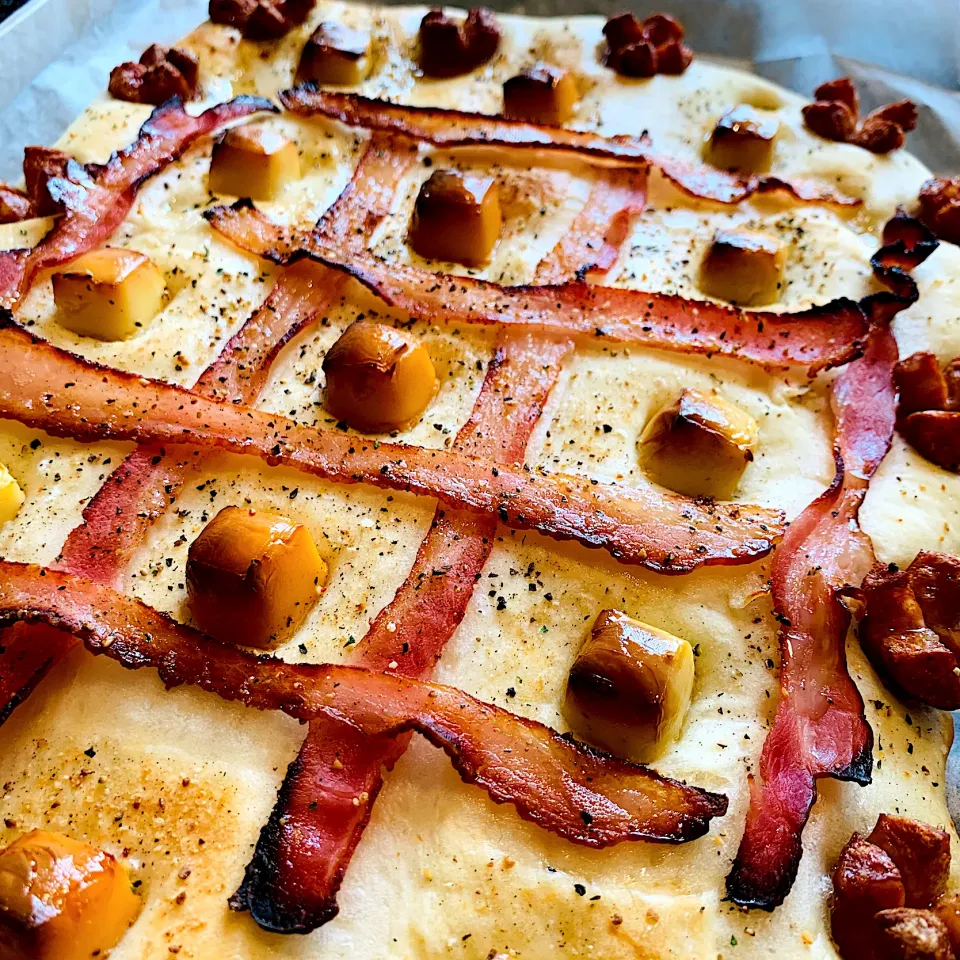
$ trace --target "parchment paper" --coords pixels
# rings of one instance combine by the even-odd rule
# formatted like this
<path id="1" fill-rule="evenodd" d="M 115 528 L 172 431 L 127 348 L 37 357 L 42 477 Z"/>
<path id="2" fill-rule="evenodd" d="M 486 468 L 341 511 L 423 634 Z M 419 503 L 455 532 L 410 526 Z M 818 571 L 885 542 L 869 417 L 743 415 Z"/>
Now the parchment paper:
<path id="1" fill-rule="evenodd" d="M 485 0 L 488 5 L 505 11 L 541 15 L 603 14 L 630 6 L 642 15 L 666 8 L 685 24 L 692 45 L 698 53 L 728 59 L 807 96 L 821 81 L 847 73 L 857 80 L 866 109 L 905 95 L 921 105 L 920 125 L 908 147 L 938 173 L 960 172 L 960 95 L 958 89 L 957 46 L 960 0 L 683 0 L 625 3 L 620 0 L 532 0 L 519 4 L 504 0 Z M 52 143 L 89 102 L 105 88 L 111 67 L 136 57 L 152 42 L 172 43 L 206 18 L 207 0 L 34 0 L 0 26 L 0 59 L 3 81 L 0 85 L 0 179 L 18 180 L 23 147 L 29 143 Z"/>
<path id="2" fill-rule="evenodd" d="M 938 174 L 960 173 L 960 74 L 960 0 L 660 0 L 651 4 L 620 0 L 531 0 L 518 4 L 503 0 L 481 0 L 497 10 L 539 16 L 611 13 L 628 7 L 643 16 L 664 9 L 681 19 L 695 53 L 725 59 L 809 97 L 819 82 L 846 74 L 855 78 L 866 110 L 904 96 L 920 105 L 919 127 L 910 137 L 908 148 Z M 173 43 L 206 18 L 207 0 L 33 0 L 0 26 L 0 179 L 18 182 L 24 145 L 52 143 L 93 99 L 105 89 L 112 66 L 137 58 L 150 43 Z M 948 798 L 954 821 L 960 829 L 960 744 L 955 744 L 948 765 Z"/>

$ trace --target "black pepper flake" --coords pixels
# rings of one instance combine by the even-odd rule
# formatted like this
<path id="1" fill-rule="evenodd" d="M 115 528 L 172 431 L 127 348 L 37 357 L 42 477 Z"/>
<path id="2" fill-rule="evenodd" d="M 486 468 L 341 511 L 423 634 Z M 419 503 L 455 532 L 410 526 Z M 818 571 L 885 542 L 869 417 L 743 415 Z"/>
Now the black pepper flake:
<path id="1" fill-rule="evenodd" d="M 582 897 L 586 895 L 586 888 L 583 884 L 579 883 L 574 883 L 574 889 L 577 894 Z"/>

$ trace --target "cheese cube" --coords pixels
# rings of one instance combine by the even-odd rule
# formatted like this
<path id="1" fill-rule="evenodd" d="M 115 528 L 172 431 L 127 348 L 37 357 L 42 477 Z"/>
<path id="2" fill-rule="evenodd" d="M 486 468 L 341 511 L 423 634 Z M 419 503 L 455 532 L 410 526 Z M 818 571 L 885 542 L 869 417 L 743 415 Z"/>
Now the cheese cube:
<path id="1" fill-rule="evenodd" d="M 25 497 L 22 490 L 16 480 L 2 463 L 0 463 L 0 525 L 14 519 L 24 502 Z"/>
<path id="2" fill-rule="evenodd" d="M 752 416 L 724 399 L 685 388 L 674 402 L 664 407 L 651 418 L 640 437 L 639 448 L 641 464 L 651 480 L 676 492 L 691 496 L 729 497 L 735 489 L 748 463 L 752 461 L 758 438 L 758 424 Z"/>
<path id="3" fill-rule="evenodd" d="M 103 955 L 117 944 L 139 913 L 143 901 L 133 892 L 125 867 L 110 854 L 86 843 L 43 830 L 35 830 L 20 837 L 0 853 L 0 955 L 6 960 L 84 960 Z"/>
<path id="4" fill-rule="evenodd" d="M 568 677 L 564 713 L 574 732 L 600 747 L 637 762 L 649 762 L 658 758 L 679 735 L 691 698 L 695 674 L 693 650 L 688 642 L 636 620 L 617 610 L 603 610 L 597 618 L 590 634 L 581 647 Z"/>
<path id="5" fill-rule="evenodd" d="M 284 135 L 261 125 L 248 125 L 231 130 L 214 146 L 209 176 L 209 188 L 211 192 L 268 201 L 276 199 L 287 185 L 301 177 L 300 160 L 296 144 Z"/>
<path id="6" fill-rule="evenodd" d="M 189 548 L 186 573 L 189 604 L 192 615 L 200 629 L 225 643 L 263 648 L 274 647 L 290 636 L 305 618 L 321 594 L 329 571 L 306 527 L 274 513 L 231 506 L 223 509 L 203 530 Z"/>
<path id="7" fill-rule="evenodd" d="M 786 253 L 777 238 L 759 232 L 746 230 L 718 230 L 701 266 L 698 287 L 709 296 L 743 306 L 757 306 L 774 302 L 778 298 Z"/>
<path id="8" fill-rule="evenodd" d="M 140 332 L 163 308 L 166 292 L 164 276 L 154 263 L 143 254 L 132 250 L 106 247 L 86 254 L 53 275 L 53 290 L 61 325 L 77 334 L 109 341 L 125 340 Z"/>

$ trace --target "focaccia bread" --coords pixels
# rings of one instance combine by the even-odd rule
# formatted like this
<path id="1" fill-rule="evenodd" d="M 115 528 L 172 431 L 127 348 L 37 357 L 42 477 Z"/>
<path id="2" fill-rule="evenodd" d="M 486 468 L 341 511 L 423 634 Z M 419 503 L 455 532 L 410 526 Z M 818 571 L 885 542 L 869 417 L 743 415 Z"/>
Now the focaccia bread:
<path id="1" fill-rule="evenodd" d="M 0 548 L 7 683 L 12 649 L 43 676 L 0 728 L 1 846 L 37 829 L 65 835 L 116 857 L 133 882 L 140 909 L 111 958 L 661 958 L 831 957 L 831 872 L 853 831 L 868 835 L 881 812 L 920 820 L 956 836 L 946 807 L 945 762 L 953 731 L 949 714 L 899 697 L 877 676 L 851 629 L 845 650 L 873 744 L 849 691 L 832 699 L 847 622 L 831 648 L 828 611 L 845 610 L 832 588 L 861 584 L 871 540 L 876 562 L 906 568 L 920 551 L 960 553 L 960 478 L 930 461 L 893 431 L 889 315 L 901 359 L 927 350 L 943 365 L 960 353 L 960 252 L 922 232 L 911 281 L 872 256 L 915 248 L 882 231 L 900 206 L 912 212 L 929 171 L 899 146 L 905 126 L 855 115 L 842 92 L 826 90 L 812 114 L 804 97 L 694 55 L 673 35 L 627 43 L 598 16 L 548 20 L 501 15 L 423 36 L 424 7 L 212 2 L 215 17 L 177 45 L 116 70 L 110 92 L 84 111 L 40 166 L 47 186 L 0 192 L 0 249 L 30 248 L 71 216 L 91 245 L 141 253 L 102 264 L 1 255 L 0 298 L 13 312 L 0 331 Z M 436 681 L 504 711 L 610 748 L 595 711 L 567 679 L 596 677 L 607 655 L 592 627 L 642 622 L 630 641 L 686 663 L 652 740 L 623 739 L 619 752 L 650 763 L 691 809 L 671 829 L 623 823 L 611 798 L 609 846 L 590 833 L 606 827 L 591 778 L 491 787 L 484 741 L 512 771 L 504 725 L 469 744 L 425 699 L 388 730 L 417 729 L 460 761 L 415 734 L 376 796 L 323 790 L 330 811 L 373 810 L 332 902 L 289 887 L 271 907 L 247 868 L 259 839 L 269 847 L 292 821 L 271 817 L 279 788 L 307 733 L 296 693 L 262 711 L 197 688 L 185 665 L 132 672 L 119 663 L 143 610 L 128 603 L 77 614 L 87 577 L 233 643 L 265 647 L 291 665 L 352 663 Z M 781 696 L 780 647 L 805 626 L 784 614 L 808 571 L 817 643 L 798 653 L 792 698 L 817 716 L 848 710 L 809 752 L 850 757 L 819 778 L 797 872 L 744 907 L 749 883 L 726 887 L 744 832 L 751 787 Z M 316 547 L 276 559 L 274 620 L 244 594 L 204 609 L 220 554 L 211 523 L 228 506 L 242 517 L 281 515 Z M 174 462 L 194 466 L 158 486 L 150 519 L 88 506 L 134 446 L 141 439 L 138 484 Z M 191 122 L 168 100 L 139 137 L 156 155 L 117 202 L 122 163 L 96 168 L 131 143 L 160 100 L 187 95 L 190 116 L 240 96 L 256 97 Z M 313 743 L 367 742 L 393 686 L 378 694 L 345 673 L 365 705 L 348 728 L 319 713 Z M 426 111 L 395 114 L 372 100 L 565 124 L 579 139 Z M 229 343 L 280 282 L 289 285 L 258 314 L 280 343 L 268 358 Z M 838 497 L 802 528 L 831 532 L 817 553 L 791 523 L 830 487 Z M 529 515 L 517 490 L 548 490 L 555 474 L 584 478 Z M 74 629 L 102 658 L 12 619 L 20 616 Z M 447 540 L 408 577 L 437 505 Z M 603 316 L 585 283 L 652 294 L 614 303 Z M 341 339 L 354 321 L 395 327 L 380 344 Z M 303 468 L 329 436 L 350 466 Z M 220 412 L 154 386 L 157 379 L 227 403 Z M 378 350 L 394 351 L 361 389 L 349 377 Z M 386 652 L 394 634 L 423 662 L 417 670 Z M 394 441 L 449 455 L 443 461 L 391 452 Z M 419 591 L 429 598 L 414 621 L 394 622 L 389 610 L 412 611 Z M 43 345 L 134 375 L 122 381 Z M 564 829 L 557 826 L 580 792 L 591 796 Z M 581 753 L 612 778 L 639 775 Z M 160 428 L 198 409 L 188 434 Z M 318 807 L 301 780 L 297 818 Z M 289 830 L 284 841 L 308 853 L 310 836 Z M 616 490 L 647 491 L 618 511 Z M 324 434 L 288 433 L 284 417 Z M 250 405 L 275 416 L 236 421 Z M 839 487 L 835 441 L 848 462 Z M 881 438 L 864 454 L 863 430 Z M 411 597 L 389 608 L 403 582 Z"/>

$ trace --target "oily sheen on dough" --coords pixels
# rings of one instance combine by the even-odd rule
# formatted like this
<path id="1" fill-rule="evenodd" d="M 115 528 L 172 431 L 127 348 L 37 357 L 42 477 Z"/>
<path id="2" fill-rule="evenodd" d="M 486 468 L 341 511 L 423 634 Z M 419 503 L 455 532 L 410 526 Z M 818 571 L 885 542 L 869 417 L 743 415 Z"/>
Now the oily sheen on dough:
<path id="1" fill-rule="evenodd" d="M 445 758 L 418 740 L 390 776 L 340 892 L 340 916 L 308 937 L 269 935 L 226 907 L 305 730 L 284 716 L 262 715 L 188 688 L 165 692 L 159 680 L 74 651 L 0 731 L 1 845 L 26 829 L 45 827 L 85 838 L 127 859 L 146 903 L 138 921 L 112 955 L 117 960 L 287 958 L 389 960 L 598 958 L 832 957 L 826 903 L 831 865 L 852 830 L 868 831 L 881 810 L 949 827 L 943 777 L 951 723 L 937 713 L 904 708 L 882 687 L 851 640 L 849 658 L 876 736 L 874 784 L 866 788 L 826 781 L 803 838 L 806 851 L 792 895 L 773 915 L 743 912 L 723 900 L 723 881 L 740 838 L 747 800 L 746 775 L 755 764 L 778 697 L 776 627 L 766 589 L 770 562 L 670 578 L 619 566 L 603 554 L 502 529 L 467 614 L 436 669 L 438 679 L 564 730 L 559 707 L 566 675 L 580 640 L 601 608 L 616 607 L 697 645 L 697 686 L 682 738 L 657 764 L 658 770 L 730 796 L 730 810 L 703 839 L 681 847 L 629 843 L 603 852 L 578 848 L 518 819 L 457 779 Z M 253 91 L 270 97 L 291 84 L 300 47 L 321 19 L 373 27 L 377 64 L 361 93 L 491 113 L 499 111 L 502 81 L 539 58 L 573 69 L 585 91 L 576 124 L 610 134 L 648 131 L 661 152 L 693 159 L 724 109 L 743 102 L 775 111 L 780 125 L 774 172 L 823 179 L 865 201 L 854 216 L 767 199 L 723 210 L 690 201 L 653 176 L 648 210 L 634 224 L 612 282 L 697 297 L 697 265 L 716 227 L 742 224 L 778 235 L 789 250 L 780 306 L 789 310 L 871 290 L 869 262 L 882 224 L 899 203 L 911 203 L 928 172 L 903 150 L 886 157 L 816 138 L 801 125 L 802 97 L 698 57 L 683 76 L 626 81 L 600 65 L 601 17 L 543 20 L 503 16 L 504 41 L 497 59 L 470 76 L 441 81 L 415 80 L 411 55 L 423 7 L 382 9 L 320 2 L 306 25 L 272 45 L 237 44 L 228 28 L 203 25 L 186 42 L 202 59 L 204 88 L 212 101 Z M 798 513 L 833 477 L 825 377 L 770 374 L 743 363 L 594 344 L 578 346 L 528 447 L 528 463 L 641 484 L 635 442 L 649 415 L 683 385 L 713 391 L 748 410 L 760 424 L 760 445 L 736 498 Z M 341 487 L 237 457 L 216 457 L 152 531 L 128 572 L 127 591 L 184 620 L 186 548 L 210 517 L 229 503 L 285 511 L 307 524 L 331 569 L 330 585 L 305 625 L 279 653 L 292 661 L 338 661 L 402 582 L 432 515 L 433 503 L 356 486 Z M 146 252 L 165 271 L 173 299 L 160 317 L 130 342 L 106 343 L 76 337 L 56 323 L 49 279 L 36 285 L 19 312 L 43 338 L 105 363 L 189 386 L 269 290 L 277 272 L 220 241 L 202 219 L 211 142 L 205 141 L 146 185 L 113 243 Z M 58 440 L 0 421 L 0 456 L 26 492 L 26 505 L 0 532 L 0 556 L 49 564 L 89 499 L 130 447 Z M 918 549 L 960 551 L 960 479 L 933 467 L 896 439 L 860 515 L 882 561 L 908 562 Z M 524 283 L 581 209 L 590 187 L 589 172 L 557 162 L 541 167 L 503 169 L 513 201 L 503 239 L 483 277 Z M 273 219 L 301 224 L 316 219 L 341 191 L 366 141 L 363 133 L 280 115 L 260 121 L 296 139 L 305 173 L 277 202 L 260 204 Z M 425 446 L 444 446 L 469 415 L 496 332 L 415 323 L 437 366 L 441 387 L 426 416 L 401 438 Z M 316 385 L 324 352 L 359 312 L 397 317 L 354 285 L 345 302 L 285 349 L 260 405 L 310 423 L 328 424 Z M 945 244 L 917 272 L 922 299 L 895 321 L 902 356 L 926 348 L 945 361 L 960 353 L 960 252 Z M 77 119 L 58 145 L 83 160 L 99 160 L 132 140 L 150 108 L 102 99 Z M 414 198 L 430 168 L 416 163 L 400 190 L 396 209 L 374 238 L 375 253 L 401 261 L 418 260 L 404 241 Z M 4 247 L 36 242 L 44 224 L 0 226 Z M 433 155 L 433 165 L 489 166 L 490 154 Z"/>

